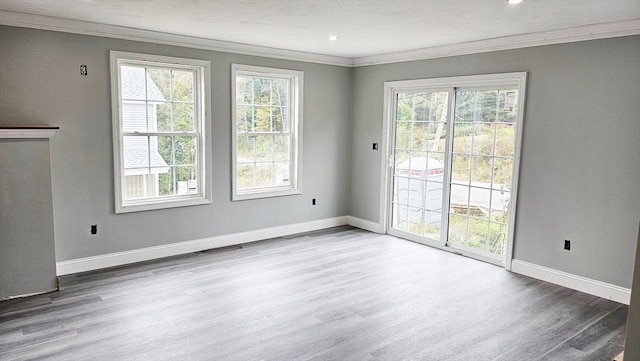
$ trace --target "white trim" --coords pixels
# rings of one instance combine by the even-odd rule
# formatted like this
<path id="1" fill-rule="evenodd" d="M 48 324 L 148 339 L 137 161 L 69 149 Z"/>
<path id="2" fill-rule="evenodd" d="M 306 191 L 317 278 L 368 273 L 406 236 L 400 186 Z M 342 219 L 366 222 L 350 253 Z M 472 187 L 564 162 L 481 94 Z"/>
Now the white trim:
<path id="1" fill-rule="evenodd" d="M 37 29 L 86 35 L 152 43 L 229 53 L 315 63 L 351 67 L 352 59 L 343 57 L 326 55 L 281 49 L 215 40 L 132 28 L 73 20 L 0 10 L 0 25 Z"/>
<path id="2" fill-rule="evenodd" d="M 377 233 L 384 234 L 384 228 L 380 223 L 376 223 L 371 221 L 356 217 L 352 216 L 347 216 L 347 224 L 351 226 L 372 232 Z"/>
<path id="3" fill-rule="evenodd" d="M 640 19 L 635 19 L 613 22 L 587 25 L 563 29 L 510 36 L 399 52 L 352 58 L 341 57 L 251 45 L 145 30 L 73 20 L 0 10 L 0 25 L 37 29 L 136 41 L 245 55 L 273 58 L 349 67 L 354 67 L 430 59 L 495 51 L 565 43 L 625 36 L 640 34 Z"/>
<path id="4" fill-rule="evenodd" d="M 362 57 L 352 59 L 352 66 L 355 67 L 403 62 L 472 54 L 556 44 L 634 35 L 640 34 L 640 18 L 622 21 L 580 26 L 571 28 L 502 37 L 427 48 Z"/>
<path id="5" fill-rule="evenodd" d="M 504 264 L 501 260 L 478 253 L 468 247 L 462 247 L 454 248 L 446 245 L 442 242 L 430 239 L 407 232 L 394 229 L 389 229 L 388 234 L 395 237 L 401 238 L 406 240 L 451 253 L 495 265 L 500 267 L 504 267 Z"/>
<path id="6" fill-rule="evenodd" d="M 379 206 L 379 215 L 380 225 L 382 229 L 382 233 L 386 233 L 389 228 L 391 214 L 388 210 L 388 203 L 392 192 L 391 188 L 392 182 L 390 182 L 390 172 L 392 164 L 391 153 L 395 142 L 391 139 L 393 128 L 393 117 L 392 113 L 395 109 L 394 88 L 391 82 L 384 82 L 383 105 L 383 114 L 382 125 L 381 144 L 380 149 L 381 153 L 380 157 L 381 167 L 380 172 L 381 176 L 380 183 Z"/>
<path id="7" fill-rule="evenodd" d="M 522 260 L 514 259 L 512 263 L 511 271 L 520 274 L 548 282 L 610 300 L 628 305 L 630 302 L 631 290 L 626 288 L 576 275 L 541 266 L 530 263 Z"/>
<path id="8" fill-rule="evenodd" d="M 57 276 L 89 271 L 110 267 L 156 259 L 228 246 L 242 244 L 272 238 L 344 225 L 348 225 L 381 234 L 381 224 L 351 216 L 337 217 L 237 233 L 132 250 L 57 262 L 56 267 Z M 559 271 L 520 260 L 513 259 L 511 272 L 520 274 L 569 288 L 628 305 L 630 301 L 631 290 L 603 282 Z M 446 248 L 436 247 L 454 253 L 460 253 Z"/>
<path id="9" fill-rule="evenodd" d="M 526 105 L 526 90 L 527 72 L 518 73 L 518 92 L 519 96 L 518 103 L 518 113 L 517 115 L 515 147 L 513 158 L 511 199 L 510 200 L 510 214 L 508 236 L 508 240 L 506 249 L 505 268 L 511 270 L 513 258 L 513 246 L 515 238 L 515 231 L 518 191 L 521 154 L 522 137 L 524 124 L 524 113 Z"/>
<path id="10" fill-rule="evenodd" d="M 251 242 L 305 232 L 345 225 L 348 221 L 348 216 L 344 216 L 267 228 L 237 233 L 168 244 L 82 258 L 56 262 L 56 272 L 58 276 L 100 269 L 178 255 Z"/>
<path id="11" fill-rule="evenodd" d="M 237 64 L 233 63 L 231 69 L 231 97 L 232 101 L 231 108 L 231 160 L 232 164 L 231 181 L 232 201 L 237 201 L 302 194 L 303 178 L 303 113 L 304 75 L 303 71 Z M 271 134 L 290 134 L 290 153 L 289 168 L 290 186 L 273 186 L 261 188 L 239 190 L 237 186 L 237 128 L 236 124 L 237 116 L 237 96 L 236 91 L 238 74 L 243 76 L 285 79 L 289 81 L 288 105 L 289 111 L 288 117 L 290 124 L 288 133 L 273 133 Z M 257 134 L 253 132 L 243 134 Z M 262 133 L 267 135 L 272 133 Z"/>
<path id="12" fill-rule="evenodd" d="M 58 130 L 58 128 L 43 129 L 27 128 L 12 128 L 10 129 L 0 129 L 0 139 L 48 139 L 52 137 Z"/>
<path id="13" fill-rule="evenodd" d="M 510 209 L 509 231 L 506 254 L 504 259 L 496 260 L 481 254 L 473 254 L 473 250 L 451 245 L 446 245 L 446 232 L 448 228 L 448 219 L 443 211 L 441 243 L 435 247 L 445 249 L 452 248 L 454 253 L 463 253 L 465 256 L 504 266 L 507 270 L 511 270 L 511 262 L 513 251 L 514 234 L 516 212 L 517 190 L 519 170 L 520 152 L 524 122 L 524 114 L 526 83 L 527 72 L 513 72 L 509 73 L 501 73 L 435 78 L 393 81 L 384 82 L 383 139 L 383 148 L 385 152 L 382 159 L 383 164 L 380 177 L 381 190 L 380 207 L 380 215 L 385 232 L 414 241 L 431 245 L 432 242 L 425 242 L 421 237 L 413 236 L 405 232 L 390 232 L 391 214 L 388 209 L 392 199 L 392 160 L 394 149 L 394 128 L 395 94 L 399 91 L 449 91 L 449 96 L 447 134 L 453 134 L 453 118 L 455 106 L 455 88 L 470 88 L 517 87 L 519 92 L 517 121 L 516 126 L 517 132 L 515 141 L 514 164 L 512 172 L 512 195 Z M 453 150 L 451 137 L 447 137 L 446 142 L 445 161 L 446 165 L 445 178 L 445 185 L 449 185 L 451 181 L 451 161 L 450 156 Z M 449 191 L 450 185 L 444 188 L 442 209 L 448 209 Z"/>

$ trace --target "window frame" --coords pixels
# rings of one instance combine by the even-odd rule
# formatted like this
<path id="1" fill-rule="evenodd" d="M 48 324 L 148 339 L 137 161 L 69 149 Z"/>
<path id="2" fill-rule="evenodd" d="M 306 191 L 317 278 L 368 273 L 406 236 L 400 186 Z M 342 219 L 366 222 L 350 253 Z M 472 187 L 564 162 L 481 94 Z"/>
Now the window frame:
<path id="1" fill-rule="evenodd" d="M 231 175 L 232 191 L 232 201 L 239 201 L 243 200 L 285 196 L 302 194 L 302 136 L 303 114 L 303 93 L 304 75 L 303 71 L 237 64 L 232 64 L 231 93 L 231 115 L 232 171 Z M 249 76 L 269 78 L 289 79 L 288 113 L 290 122 L 289 132 L 291 141 L 289 163 L 291 184 L 287 186 L 274 186 L 242 190 L 238 189 L 237 165 L 237 139 L 238 135 L 237 128 L 237 76 Z"/>
<path id="2" fill-rule="evenodd" d="M 388 233 L 392 226 L 391 215 L 388 205 L 393 196 L 391 173 L 393 162 L 391 155 L 394 143 L 392 139 L 395 102 L 394 95 L 397 91 L 425 90 L 434 91 L 440 91 L 447 90 L 451 91 L 449 100 L 448 113 L 449 111 L 447 134 L 453 134 L 456 99 L 455 91 L 460 88 L 481 90 L 493 87 L 514 87 L 518 89 L 518 109 L 516 119 L 517 127 L 515 137 L 515 145 L 513 157 L 512 180 L 508 237 L 504 259 L 497 261 L 493 258 L 486 257 L 457 248 L 449 247 L 444 233 L 449 227 L 448 216 L 442 224 L 442 235 L 440 241 L 428 243 L 430 246 L 482 260 L 486 262 L 501 265 L 510 271 L 512 264 L 515 233 L 519 177 L 522 137 L 525 119 L 524 114 L 526 105 L 527 72 L 514 72 L 424 79 L 393 81 L 384 82 L 384 100 L 382 146 L 383 151 L 380 173 L 380 215 L 381 219 L 380 232 Z M 449 202 L 450 197 L 451 171 L 450 167 L 452 163 L 449 159 L 453 152 L 453 139 L 447 135 L 445 161 L 445 191 L 443 195 L 443 201 Z M 416 237 L 407 237 L 407 239 L 426 244 L 423 240 Z M 443 202 L 443 209 L 447 208 Z"/>
<path id="3" fill-rule="evenodd" d="M 110 50 L 110 66 L 113 138 L 114 182 L 115 214 L 207 204 L 211 203 L 212 188 L 209 173 L 211 169 L 211 160 L 210 151 L 207 143 L 211 136 L 211 102 L 209 94 L 211 94 L 211 66 L 210 61 L 195 59 L 164 56 Z M 188 70 L 194 72 L 194 132 L 196 136 L 196 158 L 198 193 L 189 194 L 152 197 L 132 200 L 125 200 L 123 183 L 125 182 L 124 168 L 124 145 L 123 138 L 128 132 L 123 132 L 123 121 L 121 79 L 121 65 L 126 65 L 158 67 L 179 70 Z M 156 131 L 136 134 L 149 136 L 170 134 L 179 136 L 182 132 L 160 132 Z"/>

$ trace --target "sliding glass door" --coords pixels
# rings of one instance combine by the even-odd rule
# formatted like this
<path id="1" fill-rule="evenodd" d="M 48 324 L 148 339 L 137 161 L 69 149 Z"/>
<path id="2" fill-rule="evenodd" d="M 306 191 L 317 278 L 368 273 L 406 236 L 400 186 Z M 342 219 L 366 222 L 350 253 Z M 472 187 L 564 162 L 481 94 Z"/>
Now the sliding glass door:
<path id="1" fill-rule="evenodd" d="M 507 263 L 512 242 L 520 135 L 524 82 L 524 73 L 385 83 L 388 92 L 389 168 L 387 173 L 388 197 L 386 206 L 388 214 L 388 233 L 429 245 L 446 248 L 495 263 Z"/>

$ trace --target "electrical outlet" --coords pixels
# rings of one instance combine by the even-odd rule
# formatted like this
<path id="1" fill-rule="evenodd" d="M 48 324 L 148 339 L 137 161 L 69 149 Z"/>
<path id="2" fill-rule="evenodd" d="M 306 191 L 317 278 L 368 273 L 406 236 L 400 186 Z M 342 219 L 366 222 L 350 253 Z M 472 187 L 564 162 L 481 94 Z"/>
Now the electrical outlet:
<path id="1" fill-rule="evenodd" d="M 569 240 L 564 240 L 564 250 L 570 251 L 571 249 L 571 241 Z"/>
<path id="2" fill-rule="evenodd" d="M 312 200 L 312 205 L 316 205 L 316 200 L 314 197 Z"/>
<path id="3" fill-rule="evenodd" d="M 97 233 L 97 224 L 93 224 L 95 225 L 91 225 L 90 230 L 90 231 L 92 235 L 96 235 Z"/>
<path id="4" fill-rule="evenodd" d="M 80 74 L 83 76 L 87 76 L 88 74 L 88 72 L 87 65 L 83 65 L 85 64 L 81 65 L 80 66 Z"/>

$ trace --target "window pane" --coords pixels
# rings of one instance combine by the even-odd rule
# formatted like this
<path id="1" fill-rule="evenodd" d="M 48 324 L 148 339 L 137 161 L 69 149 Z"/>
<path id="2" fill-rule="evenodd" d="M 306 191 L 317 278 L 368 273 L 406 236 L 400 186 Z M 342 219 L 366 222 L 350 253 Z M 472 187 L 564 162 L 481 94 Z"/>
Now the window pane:
<path id="1" fill-rule="evenodd" d="M 496 188 L 492 190 L 491 195 L 491 219 L 498 222 L 507 223 L 508 219 L 507 217 L 509 209 L 511 193 L 507 185 L 494 185 Z"/>
<path id="2" fill-rule="evenodd" d="M 403 164 L 409 160 L 411 156 L 411 152 L 407 151 L 396 151 L 395 153 L 394 166 L 396 170 L 401 169 L 409 169 L 408 167 Z"/>
<path id="3" fill-rule="evenodd" d="M 193 105 L 188 103 L 173 103 L 173 131 L 181 131 L 192 132 L 195 130 L 194 125 L 194 112 Z"/>
<path id="4" fill-rule="evenodd" d="M 478 156 L 471 156 L 471 180 L 472 184 L 477 183 L 485 183 L 489 185 L 491 181 L 492 169 L 492 157 Z"/>
<path id="5" fill-rule="evenodd" d="M 286 106 L 288 102 L 288 98 L 287 96 L 289 83 L 289 79 L 275 79 L 271 81 L 271 100 L 270 104 L 275 107 Z"/>
<path id="6" fill-rule="evenodd" d="M 240 133 L 249 132 L 253 131 L 253 112 L 252 114 L 253 108 L 250 106 L 236 106 L 236 132 Z"/>
<path id="7" fill-rule="evenodd" d="M 254 108 L 255 114 L 255 127 L 254 132 L 271 132 L 271 114 L 269 106 L 257 106 Z"/>
<path id="8" fill-rule="evenodd" d="M 158 137 L 140 136 L 125 136 L 123 139 L 123 161 L 124 175 L 140 174 L 140 171 L 133 171 L 136 170 L 154 168 L 165 168 L 168 164 L 159 153 Z M 141 173 L 147 173 L 150 171 L 144 171 Z"/>
<path id="9" fill-rule="evenodd" d="M 159 103 L 153 106 L 155 110 L 156 117 L 157 121 L 157 131 L 164 132 L 171 132 L 173 124 L 173 117 L 172 113 L 173 111 L 171 103 L 163 102 L 164 103 Z"/>
<path id="10" fill-rule="evenodd" d="M 175 172 L 177 187 L 177 194 L 193 194 L 198 193 L 197 174 L 197 166 L 175 166 Z"/>
<path id="11" fill-rule="evenodd" d="M 434 151 L 444 151 L 446 146 L 446 134 L 447 128 L 445 122 L 435 122 L 430 123 L 429 134 L 429 150 Z"/>
<path id="12" fill-rule="evenodd" d="M 155 131 L 157 127 L 157 120 L 156 111 L 157 105 L 139 101 L 123 101 L 121 106 L 122 116 L 122 129 L 126 132 L 146 132 Z"/>
<path id="13" fill-rule="evenodd" d="M 432 93 L 416 93 L 413 98 L 414 116 L 414 121 L 429 121 L 432 115 L 431 101 Z"/>
<path id="14" fill-rule="evenodd" d="M 273 107 L 271 109 L 272 131 L 277 132 L 282 132 L 284 128 L 283 125 L 283 121 L 285 120 L 284 115 L 282 111 L 282 108 L 278 107 Z"/>
<path id="15" fill-rule="evenodd" d="M 197 168 L 196 166 L 175 166 L 177 167 L 172 167 L 165 173 L 160 174 L 158 179 L 160 191 L 160 196 L 184 195 L 193 194 L 197 194 L 199 191 Z"/>
<path id="16" fill-rule="evenodd" d="M 193 165 L 197 163 L 197 145 L 196 147 L 197 138 L 194 136 L 178 136 L 174 138 L 175 160 L 174 165 Z"/>
<path id="17" fill-rule="evenodd" d="M 469 156 L 465 155 L 460 155 L 454 154 L 452 158 L 452 183 L 468 183 L 470 180 L 470 167 Z"/>
<path id="18" fill-rule="evenodd" d="M 256 163 L 255 170 L 255 187 L 269 187 L 275 185 L 274 172 L 274 164 L 270 162 L 266 163 Z"/>
<path id="19" fill-rule="evenodd" d="M 414 122 L 413 124 L 412 145 L 412 149 L 417 150 L 428 150 L 428 136 L 430 124 L 426 122 L 421 121 L 419 122 Z"/>
<path id="20" fill-rule="evenodd" d="M 249 161 L 253 162 L 255 158 L 254 153 L 255 137 L 251 136 L 237 136 L 236 141 L 236 161 L 239 163 L 249 162 Z"/>
<path id="21" fill-rule="evenodd" d="M 255 183 L 254 182 L 254 163 L 248 163 L 246 164 L 238 164 L 237 169 L 237 173 L 236 177 L 238 189 L 246 189 L 253 188 Z"/>
<path id="22" fill-rule="evenodd" d="M 404 122 L 397 122 L 395 146 L 398 149 L 407 149 L 407 150 L 412 148 L 413 141 L 412 136 L 412 123 Z"/>
<path id="23" fill-rule="evenodd" d="M 511 185 L 513 166 L 513 158 L 500 158 L 496 157 L 494 161 L 494 166 L 493 170 L 494 176 L 494 183 L 498 184 L 507 185 Z"/>
<path id="24" fill-rule="evenodd" d="M 147 67 L 147 73 L 149 81 L 154 86 L 149 86 L 148 93 L 151 96 L 147 99 L 171 101 L 171 76 L 172 78 L 171 70 L 158 68 Z"/>
<path id="25" fill-rule="evenodd" d="M 159 87 L 152 78 L 145 67 L 141 66 L 134 66 L 124 65 L 120 67 L 120 82 L 121 98 L 123 101 L 128 100 L 134 100 L 163 101 L 165 98 Z"/>
<path id="26" fill-rule="evenodd" d="M 274 152 L 273 159 L 277 161 L 290 161 L 290 135 L 281 135 L 283 136 L 277 135 L 279 136 L 274 136 Z"/>
<path id="27" fill-rule="evenodd" d="M 488 238 L 488 251 L 495 254 L 502 254 L 506 252 L 507 226 L 506 224 L 502 223 L 497 223 L 491 222 L 490 227 Z"/>
<path id="28" fill-rule="evenodd" d="M 465 244 L 467 237 L 467 217 L 463 215 L 454 214 L 450 214 L 449 219 L 449 226 L 448 241 L 459 244 Z"/>
<path id="29" fill-rule="evenodd" d="M 453 144 L 453 152 L 467 154 L 471 152 L 471 144 L 473 128 L 473 124 L 467 123 L 463 123 L 455 122 L 453 132 L 454 133 Z"/>
<path id="30" fill-rule="evenodd" d="M 271 94 L 270 79 L 260 78 L 253 78 L 253 103 L 263 105 L 271 105 L 270 98 Z"/>
<path id="31" fill-rule="evenodd" d="M 252 80 L 251 78 L 238 75 L 236 78 L 236 105 L 244 105 L 252 103 Z"/>
<path id="32" fill-rule="evenodd" d="M 450 190 L 450 212 L 466 215 L 468 213 L 470 192 L 470 187 L 464 185 L 456 184 L 452 184 Z"/>
<path id="33" fill-rule="evenodd" d="M 273 136 L 269 135 L 260 135 L 258 136 L 254 136 L 255 142 L 255 151 L 254 156 L 257 161 L 272 161 L 274 158 L 274 141 Z"/>
<path id="34" fill-rule="evenodd" d="M 476 123 L 473 127 L 473 138 L 472 153 L 480 155 L 492 155 L 494 152 L 494 146 L 495 124 L 486 124 Z"/>
<path id="35" fill-rule="evenodd" d="M 172 165 L 189 165 L 196 164 L 197 154 L 196 155 L 197 143 L 197 138 L 194 136 L 159 136 L 158 139 L 158 144 L 157 148 L 159 153 L 167 164 Z"/>
<path id="36" fill-rule="evenodd" d="M 174 101 L 193 103 L 194 76 L 194 73 L 190 71 L 185 71 L 173 70 L 173 78 L 172 95 L 171 100 Z"/>
<path id="37" fill-rule="evenodd" d="M 195 117 L 193 105 L 188 103 L 174 103 L 164 102 L 162 103 L 152 104 L 150 107 L 153 113 L 153 123 L 157 122 L 157 130 L 163 132 L 185 132 L 183 131 L 191 132 L 195 131 L 194 121 Z M 149 129 L 149 131 L 155 131 L 156 129 Z"/>
<path id="38" fill-rule="evenodd" d="M 282 131 L 288 133 L 292 132 L 291 126 L 291 122 L 289 110 L 289 107 L 282 107 L 281 109 L 282 123 L 283 128 Z"/>
<path id="39" fill-rule="evenodd" d="M 412 95 L 407 93 L 399 93 L 397 99 L 396 117 L 397 121 L 411 121 L 413 118 L 413 110 L 411 100 Z"/>
<path id="40" fill-rule="evenodd" d="M 498 124 L 497 127 L 496 142 L 495 155 L 500 156 L 513 157 L 514 155 L 515 146 L 514 142 L 515 138 L 515 124 Z"/>
<path id="41" fill-rule="evenodd" d="M 487 240 L 489 233 L 489 222 L 484 220 L 480 220 L 473 218 L 469 218 L 469 225 L 468 246 L 476 249 L 485 250 L 487 246 Z"/>
<path id="42" fill-rule="evenodd" d="M 506 90 L 501 90 L 499 98 L 498 111 L 499 116 L 497 120 L 499 122 L 515 123 L 516 122 L 518 107 L 518 89 L 508 89 Z"/>
<path id="43" fill-rule="evenodd" d="M 275 186 L 286 186 L 291 184 L 290 177 L 290 162 L 275 162 L 274 164 Z"/>

